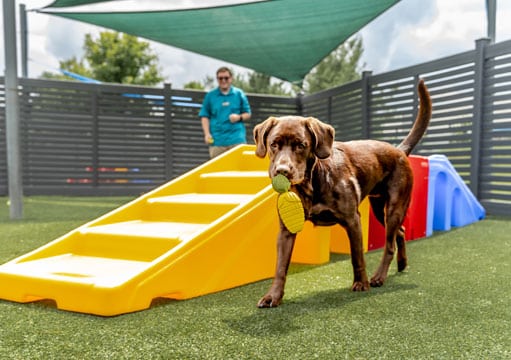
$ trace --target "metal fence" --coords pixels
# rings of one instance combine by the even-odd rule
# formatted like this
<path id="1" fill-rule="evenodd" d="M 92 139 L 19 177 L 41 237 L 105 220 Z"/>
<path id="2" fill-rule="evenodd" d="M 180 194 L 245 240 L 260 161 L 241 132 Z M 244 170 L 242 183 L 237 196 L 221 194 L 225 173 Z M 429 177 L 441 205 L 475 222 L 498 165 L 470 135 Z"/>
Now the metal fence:
<path id="1" fill-rule="evenodd" d="M 412 125 L 416 114 L 418 98 L 416 92 L 416 84 L 419 78 L 424 78 L 431 94 L 433 103 L 433 117 L 425 137 L 414 152 L 426 156 L 434 154 L 445 154 L 490 214 L 511 215 L 511 41 L 491 45 L 487 39 L 477 40 L 475 50 L 387 73 L 375 75 L 366 72 L 360 81 L 305 97 L 302 103 L 303 114 L 316 116 L 334 125 L 337 139 L 343 141 L 361 138 L 373 138 L 397 144 L 402 140 Z"/>
<path id="2" fill-rule="evenodd" d="M 173 89 L 168 86 L 157 88 L 20 79 L 23 171 L 24 194 L 77 194 L 81 195 L 128 194 L 133 195 L 149 190 L 208 160 L 207 148 L 204 144 L 198 113 L 205 92 Z M 511 213 L 511 41 L 490 45 L 487 40 L 477 40 L 475 50 L 396 71 L 376 75 L 366 72 L 361 80 L 315 94 L 296 98 L 269 96 L 249 95 L 253 115 L 247 130 L 247 138 L 252 141 L 252 126 L 271 115 L 299 114 L 316 117 L 335 126 L 337 140 L 372 138 L 398 144 L 411 128 L 417 109 L 416 83 L 420 77 L 425 79 L 433 99 L 433 119 L 425 137 L 414 153 L 424 155 L 445 154 L 472 190 L 490 213 L 507 215 Z M 3 79 L 0 77 L 0 149 L 5 149 L 5 128 L 3 90 Z M 0 195 L 6 194 L 6 156 L 0 152 Z"/>
<path id="3" fill-rule="evenodd" d="M 20 79 L 20 112 L 21 122 L 24 194 L 131 195 L 146 191 L 193 168 L 209 159 L 198 114 L 205 93 L 201 91 L 176 90 L 167 85 L 162 88 L 156 88 L 27 79 Z M 249 100 L 252 106 L 254 119 L 262 119 L 271 115 L 296 113 L 296 99 L 290 98 L 250 95 Z M 0 157 L 0 194 L 6 194 L 6 158 L 3 151 Z M 5 149 L 5 123 L 2 98 L 0 91 L 0 148 Z M 247 137 L 251 140 L 254 121 L 247 125 Z"/>

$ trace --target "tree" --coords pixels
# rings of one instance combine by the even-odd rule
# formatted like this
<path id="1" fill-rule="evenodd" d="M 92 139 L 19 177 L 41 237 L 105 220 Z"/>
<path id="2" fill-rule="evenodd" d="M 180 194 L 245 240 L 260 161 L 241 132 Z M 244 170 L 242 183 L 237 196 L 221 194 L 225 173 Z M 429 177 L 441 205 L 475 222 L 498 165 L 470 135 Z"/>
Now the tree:
<path id="1" fill-rule="evenodd" d="M 158 56 L 152 52 L 149 42 L 139 40 L 137 37 L 126 34 L 122 34 L 117 32 L 106 31 L 101 32 L 98 39 L 94 39 L 90 34 L 86 34 L 83 48 L 85 52 L 83 59 L 79 60 L 74 58 L 60 62 L 60 69 L 69 71 L 74 73 L 92 78 L 99 81 L 117 83 L 143 85 L 154 85 L 159 83 L 164 79 L 162 76 L 158 67 Z M 62 76 L 45 72 L 42 77 L 59 78 Z"/>
<path id="2" fill-rule="evenodd" d="M 75 74 L 78 74 L 89 78 L 93 78 L 93 75 L 90 69 L 86 68 L 84 64 L 83 59 L 78 61 L 75 56 L 70 59 L 64 61 L 60 61 L 59 69 L 65 70 Z M 75 80 L 70 77 L 64 74 L 60 73 L 54 73 L 45 71 L 41 74 L 41 78 L 49 79 L 64 80 Z"/>
<path id="3" fill-rule="evenodd" d="M 252 93 L 258 93 L 271 95 L 290 96 L 291 92 L 285 89 L 284 82 L 272 82 L 271 76 L 262 73 L 256 72 L 252 72 L 248 74 L 248 81 L 246 81 L 240 76 L 236 76 L 234 82 L 238 87 L 242 88 L 245 92 Z"/>
<path id="4" fill-rule="evenodd" d="M 361 78 L 361 70 L 359 64 L 360 59 L 363 53 L 363 47 L 362 38 L 358 37 L 353 37 L 335 50 L 322 60 L 306 77 L 304 83 L 304 90 L 308 93 L 313 93 L 338 86 L 348 82 L 357 80 Z"/>
<path id="5" fill-rule="evenodd" d="M 213 89 L 216 85 L 215 79 L 211 76 L 207 76 L 201 81 L 196 81 L 196 80 L 188 82 L 189 83 L 184 84 L 183 88 L 186 89 L 201 90 L 205 90 L 207 91 Z"/>
<path id="6" fill-rule="evenodd" d="M 199 81 L 191 81 L 185 84 L 184 85 L 184 89 L 200 90 L 204 90 L 205 89 L 203 84 Z"/>

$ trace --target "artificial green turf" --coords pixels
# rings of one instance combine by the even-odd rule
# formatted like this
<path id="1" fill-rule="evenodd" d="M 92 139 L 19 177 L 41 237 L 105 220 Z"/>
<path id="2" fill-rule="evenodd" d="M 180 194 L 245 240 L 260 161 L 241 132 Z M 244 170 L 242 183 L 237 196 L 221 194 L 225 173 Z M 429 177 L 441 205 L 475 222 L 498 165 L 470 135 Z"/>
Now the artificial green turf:
<path id="1" fill-rule="evenodd" d="M 408 243 L 409 269 L 398 275 L 394 262 L 386 285 L 361 294 L 348 291 L 353 277 L 348 256 L 333 255 L 330 263 L 322 266 L 291 265 L 283 306 L 272 309 L 256 309 L 256 303 L 270 285 L 270 279 L 234 289 L 185 301 L 157 300 L 149 310 L 108 318 L 62 311 L 45 302 L 24 304 L 0 301 L 0 359 L 322 359 L 511 359 L 511 219 L 490 218 L 474 224 Z M 128 198 L 30 197 L 25 200 L 25 221 L 9 221 L 6 198 L 0 198 L 0 264 L 52 240 L 86 221 L 93 219 L 126 202 Z M 381 255 L 381 249 L 365 255 L 370 273 L 375 269 Z"/>

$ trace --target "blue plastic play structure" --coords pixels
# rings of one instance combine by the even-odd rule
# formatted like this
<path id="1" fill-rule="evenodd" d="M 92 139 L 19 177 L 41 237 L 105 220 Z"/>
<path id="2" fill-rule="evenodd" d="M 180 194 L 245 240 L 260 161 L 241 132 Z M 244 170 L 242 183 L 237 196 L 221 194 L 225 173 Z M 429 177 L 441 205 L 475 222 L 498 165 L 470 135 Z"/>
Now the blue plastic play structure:
<path id="1" fill-rule="evenodd" d="M 478 201 L 449 161 L 445 155 L 433 155 L 429 157 L 429 170 L 427 230 L 425 235 L 429 236 L 436 230 L 443 231 L 450 230 L 452 226 L 458 227 L 467 225 L 485 218 L 485 210 Z"/>

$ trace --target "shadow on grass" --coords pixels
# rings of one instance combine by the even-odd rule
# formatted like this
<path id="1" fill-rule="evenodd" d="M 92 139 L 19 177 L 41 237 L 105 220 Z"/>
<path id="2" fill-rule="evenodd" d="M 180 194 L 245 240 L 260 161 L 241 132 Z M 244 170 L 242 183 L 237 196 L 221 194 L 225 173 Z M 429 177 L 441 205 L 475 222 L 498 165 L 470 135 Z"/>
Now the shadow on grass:
<path id="1" fill-rule="evenodd" d="M 366 301 L 376 296 L 392 293 L 413 290 L 419 286 L 411 284 L 391 284 L 391 280 L 385 287 L 379 288 L 373 288 L 367 292 L 352 292 L 345 288 L 333 289 L 311 292 L 304 296 L 290 300 L 284 299 L 283 303 L 279 308 L 263 309 L 255 309 L 250 315 L 242 317 L 226 319 L 223 320 L 229 328 L 236 332 L 255 337 L 259 337 L 263 338 L 276 336 L 280 336 L 298 331 L 303 331 L 307 326 L 308 321 L 307 318 L 316 319 L 323 316 L 322 313 L 329 310 L 339 310 L 355 302 L 362 301 Z"/>
<path id="2" fill-rule="evenodd" d="M 334 263 L 345 261 L 349 261 L 351 258 L 349 254 L 340 254 L 330 253 L 330 260 L 323 264 L 308 264 L 292 263 L 289 268 L 288 272 L 288 276 L 312 270 L 322 266 L 325 266 Z"/>

